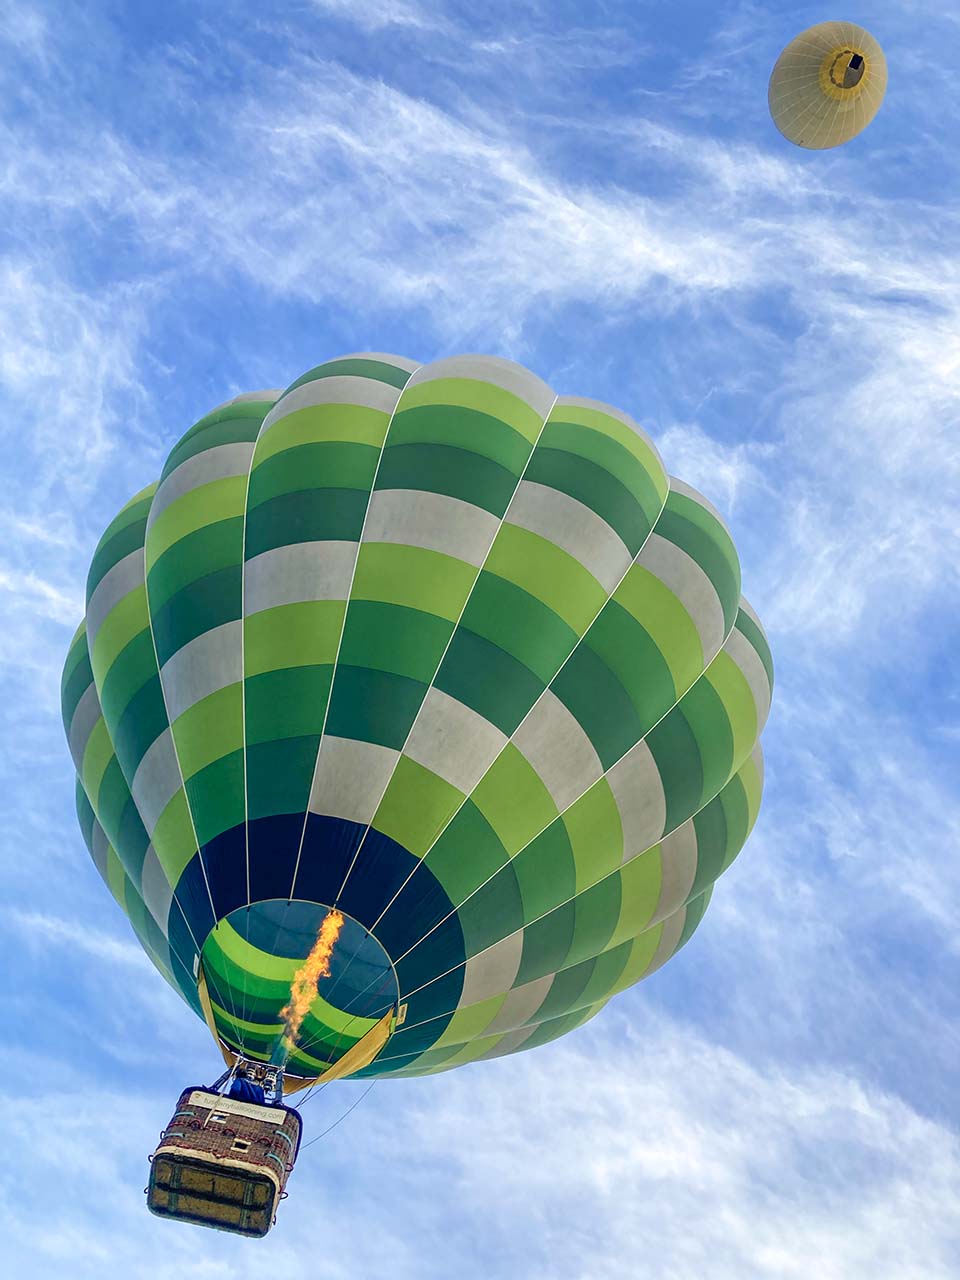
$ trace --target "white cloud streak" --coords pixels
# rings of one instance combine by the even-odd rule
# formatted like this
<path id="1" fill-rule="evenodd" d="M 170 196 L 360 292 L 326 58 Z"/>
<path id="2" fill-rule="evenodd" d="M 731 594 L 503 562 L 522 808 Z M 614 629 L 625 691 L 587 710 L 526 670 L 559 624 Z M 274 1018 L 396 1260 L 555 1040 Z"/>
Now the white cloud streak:
<path id="1" fill-rule="evenodd" d="M 348 21 L 369 30 L 378 30 L 395 26 L 428 29 L 439 26 L 437 14 L 440 6 L 432 6 L 432 11 L 410 0 L 311 0 L 312 5 L 320 12 Z"/>
<path id="2" fill-rule="evenodd" d="M 960 273 L 956 210 L 919 182 L 887 195 L 892 160 L 864 145 L 840 157 L 799 157 L 752 131 L 716 138 L 716 119 L 734 120 L 732 82 L 766 56 L 754 36 L 758 6 L 740 6 L 717 37 L 718 64 L 704 80 L 680 65 L 672 90 L 566 113 L 524 68 L 535 26 L 478 40 L 466 90 L 442 94 L 434 70 L 464 56 L 448 16 L 404 0 L 317 1 L 377 41 L 398 36 L 428 50 L 415 88 L 381 62 L 363 72 L 301 55 L 302 40 L 267 65 L 256 42 L 235 41 L 222 56 L 245 73 L 208 94 L 202 55 L 180 47 L 157 129 L 128 130 L 116 107 L 92 109 L 47 23 L 18 5 L 13 46 L 63 86 L 36 119 L 9 111 L 0 186 L 15 249 L 0 267 L 0 371 L 13 472 L 0 581 L 8 606 L 0 662 L 21 674 L 8 703 L 8 767 L 32 729 L 34 765 L 60 746 L 54 687 L 91 545 L 92 500 L 123 502 L 161 451 L 162 399 L 174 375 L 149 361 L 166 323 L 199 397 L 212 377 L 182 333 L 193 303 L 228 297 L 232 316 L 288 309 L 329 336 L 317 316 L 341 306 L 358 332 L 397 325 L 418 357 L 471 346 L 525 358 L 566 392 L 609 395 L 651 422 L 671 469 L 700 487 L 730 515 L 745 567 L 744 585 L 773 638 L 779 683 L 767 742 L 771 800 L 747 852 L 722 885 L 697 942 L 718 991 L 729 990 L 727 1041 L 770 1038 L 769 1056 L 733 1053 L 631 1001 L 643 1041 L 615 1013 L 568 1045 L 415 1086 L 387 1086 L 301 1164 L 279 1228 L 263 1252 L 147 1220 L 139 1195 L 144 1155 L 173 1097 L 133 1096 L 105 1137 L 97 1086 L 32 1099 L 65 1137 L 55 1159 L 41 1151 L 29 1175 L 50 1191 L 15 1214 L 10 1247 L 33 1259 L 32 1275 L 101 1276 L 105 1263 L 154 1280 L 205 1280 L 301 1269 L 320 1241 L 337 1240 L 326 1275 L 375 1274 L 388 1256 L 393 1274 L 445 1279 L 454 1272 L 614 1280 L 645 1270 L 659 1277 L 949 1278 L 960 1266 L 950 1213 L 959 1189 L 956 1135 L 920 1113 L 951 1076 L 952 1033 L 937 994 L 896 963 L 899 929 L 946 985 L 959 899 L 954 802 L 911 705 L 883 712 L 875 691 L 955 635 L 960 533 Z M 30 906 L 10 922 L 54 951 L 131 974 L 149 965 L 135 947 Z M 576 66 L 578 39 L 566 28 L 528 65 Z M 931 117 L 912 115 L 933 156 L 949 159 Z M 161 1020 L 170 1063 L 185 1010 Z M 261 361 L 286 360 L 289 335 L 282 327 Z M 588 65 L 619 65 L 609 40 Z M 253 326 L 215 339 L 253 346 Z M 21 1113 L 8 1105 L 10 1131 L 23 1134 Z M 869 968 L 885 947 L 891 972 Z M 144 1010 L 160 979 L 144 979 Z"/>
<path id="3" fill-rule="evenodd" d="M 8 592 L 30 607 L 41 616 L 69 625 L 82 615 L 84 604 L 82 592 L 77 590 L 68 591 L 60 588 L 33 574 L 6 570 L 0 564 L 0 592 Z"/>
<path id="4" fill-rule="evenodd" d="M 123 942 L 108 934 L 82 926 L 76 922 L 41 912 L 13 909 L 5 913 L 10 923 L 33 945 L 44 947 L 51 946 L 73 953 L 81 952 L 100 962 L 106 962 L 111 966 L 138 970 L 144 975 L 155 975 L 154 967 L 137 943 Z"/>
<path id="5" fill-rule="evenodd" d="M 11 1224 L 7 1247 L 31 1250 L 37 1280 L 57 1274 L 68 1251 L 75 1280 L 101 1274 L 105 1259 L 132 1277 L 255 1277 L 264 1270 L 322 1265 L 326 1277 L 373 1274 L 388 1255 L 392 1275 L 429 1280 L 459 1273 L 573 1280 L 634 1280 L 639 1266 L 666 1280 L 818 1277 L 840 1280 L 949 1280 L 960 1256 L 954 1208 L 960 1185 L 960 1150 L 955 1136 L 880 1091 L 866 1089 L 842 1073 L 810 1070 L 765 1071 L 642 1009 L 643 1032 L 614 1015 L 606 1035 L 582 1032 L 571 1041 L 533 1054 L 399 1087 L 384 1085 L 323 1143 L 303 1151 L 272 1237 L 255 1251 L 242 1241 L 158 1222 L 148 1216 L 139 1193 L 154 1132 L 172 1110 L 176 1091 L 107 1093 L 88 1080 L 73 1080 L 59 1091 L 0 1103 L 5 1128 L 19 1144 L 18 1174 L 44 1178 L 48 1193 L 43 1210 L 30 1204 Z M 344 1089 L 335 1103 L 306 1109 L 307 1137 L 345 1108 L 354 1094 Z M 28 1142 L 40 1114 L 55 1144 Z"/>
<path id="6" fill-rule="evenodd" d="M 117 426 L 119 397 L 139 392 L 134 356 L 142 315 L 130 289 L 109 290 L 97 297 L 69 285 L 63 275 L 25 259 L 8 258 L 0 267 L 0 385 L 7 412 L 6 432 L 19 438 L 36 467 L 30 494 L 35 499 L 44 493 L 44 486 L 68 476 L 73 484 L 94 476 L 114 444 L 111 429 Z"/>
<path id="7" fill-rule="evenodd" d="M 477 1072 L 454 1077 L 439 1109 L 424 1102 L 409 1126 L 423 1125 L 436 1155 L 452 1149 L 463 1152 L 462 1163 L 453 1162 L 460 1196 L 504 1234 L 514 1225 L 521 1240 L 524 1206 L 534 1201 L 539 1219 L 528 1237 L 527 1274 L 628 1280 L 637 1274 L 638 1260 L 663 1277 L 806 1277 L 812 1271 L 828 1280 L 866 1276 L 905 1278 L 948 1274 L 959 1243 L 951 1208 L 960 1181 L 960 1150 L 954 1137 L 898 1102 L 835 1072 L 761 1070 L 670 1023 L 644 1016 L 642 1032 L 610 1013 L 605 1035 L 582 1036 L 551 1054 L 535 1054 L 482 1083 Z M 480 1112 L 486 1133 L 481 1135 L 471 1113 Z"/>

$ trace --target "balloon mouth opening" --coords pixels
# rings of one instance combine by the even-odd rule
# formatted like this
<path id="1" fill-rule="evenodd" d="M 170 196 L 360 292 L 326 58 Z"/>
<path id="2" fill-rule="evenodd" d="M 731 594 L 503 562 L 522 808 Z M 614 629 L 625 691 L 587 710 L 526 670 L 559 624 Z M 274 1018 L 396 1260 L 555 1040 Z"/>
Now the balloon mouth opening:
<path id="1" fill-rule="evenodd" d="M 829 76 L 831 83 L 837 88 L 843 90 L 853 89 L 859 85 L 866 71 L 866 61 L 862 54 L 848 50 L 844 50 L 835 59 L 830 69 Z"/>
<path id="2" fill-rule="evenodd" d="M 300 899 L 271 899 L 238 908 L 220 921 L 204 943 L 202 961 L 219 1034 L 230 1048 L 261 1062 L 274 1059 L 284 1027 L 283 1009 L 289 1005 L 293 981 L 314 948 L 332 906 Z M 338 910 L 341 920 L 327 961 L 317 977 L 315 989 L 292 1046 L 285 1046 L 283 1056 L 293 1074 L 309 1076 L 338 1058 L 399 1000 L 399 986 L 391 958 L 378 940 L 358 920 Z"/>

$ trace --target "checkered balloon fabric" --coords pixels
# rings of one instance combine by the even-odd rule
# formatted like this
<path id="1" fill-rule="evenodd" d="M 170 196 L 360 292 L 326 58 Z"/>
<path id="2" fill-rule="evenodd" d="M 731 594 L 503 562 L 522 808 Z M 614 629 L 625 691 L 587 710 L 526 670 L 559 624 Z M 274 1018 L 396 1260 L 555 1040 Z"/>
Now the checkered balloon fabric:
<path id="1" fill-rule="evenodd" d="M 343 1056 L 390 1008 L 399 1010 L 393 1034 L 361 1075 L 417 1075 L 540 1045 L 587 1021 L 615 994 L 653 972 L 686 943 L 702 918 L 716 880 L 741 850 L 757 816 L 763 778 L 759 738 L 770 703 L 773 664 L 758 618 L 742 597 L 737 553 L 720 516 L 700 494 L 666 474 L 650 438 L 624 413 L 590 400 L 558 396 L 533 373 L 503 359 L 462 355 L 422 366 L 394 355 L 360 354 L 329 361 L 280 391 L 243 394 L 204 417 L 173 447 L 158 481 L 130 500 L 104 533 L 90 568 L 85 619 L 72 642 L 63 677 L 63 714 L 77 772 L 79 821 L 94 861 L 154 964 L 199 1014 L 202 980 L 219 1039 L 251 1058 L 271 1058 L 293 979 L 332 907 L 344 921 L 286 1070 L 309 1079 Z"/>

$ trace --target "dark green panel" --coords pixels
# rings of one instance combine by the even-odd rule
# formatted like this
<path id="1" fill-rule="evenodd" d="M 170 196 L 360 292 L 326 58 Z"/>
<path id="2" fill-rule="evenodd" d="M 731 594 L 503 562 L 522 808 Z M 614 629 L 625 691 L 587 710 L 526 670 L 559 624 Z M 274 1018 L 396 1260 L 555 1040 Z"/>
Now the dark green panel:
<path id="1" fill-rule="evenodd" d="M 147 627 L 130 640 L 111 665 L 103 682 L 100 699 L 103 712 L 108 725 L 116 725 L 134 697 L 152 677 L 157 677 L 157 667 L 151 632 Z"/>
<path id="2" fill-rule="evenodd" d="M 149 838 L 133 798 L 128 794 L 127 800 L 122 812 L 116 836 L 116 850 L 119 858 L 135 887 L 140 885 L 144 860 L 149 843 Z"/>
<path id="3" fill-rule="evenodd" d="M 78 631 L 75 637 L 71 642 L 65 660 L 63 670 L 61 674 L 61 689 L 65 690 L 78 667 L 82 666 L 84 662 L 89 660 L 86 630 L 85 627 L 82 631 Z"/>
<path id="4" fill-rule="evenodd" d="M 531 445 L 519 432 L 498 418 L 482 411 L 458 405 L 426 404 L 404 409 L 402 399 L 399 410 L 392 419 L 388 441 L 388 451 L 402 445 L 414 445 L 430 442 L 468 451 L 469 456 L 477 460 L 484 460 L 488 457 L 519 479 L 530 453 Z M 468 448 L 471 440 L 482 441 L 482 452 L 474 452 Z"/>
<path id="5" fill-rule="evenodd" d="M 642 737 L 645 729 L 626 691 L 585 639 L 573 653 L 552 684 L 551 689 L 578 721 L 590 739 L 605 769 L 610 768 Z"/>
<path id="6" fill-rule="evenodd" d="M 594 971 L 582 994 L 582 1006 L 595 1003 L 607 996 L 621 976 L 630 958 L 632 947 L 632 941 L 628 940 L 597 956 L 594 962 Z"/>
<path id="7" fill-rule="evenodd" d="M 146 751 L 167 727 L 168 723 L 163 694 L 158 675 L 154 674 L 133 697 L 114 729 L 113 737 L 116 754 L 127 775 L 132 779 Z"/>
<path id="8" fill-rule="evenodd" d="M 124 907 L 127 917 L 142 947 L 161 957 L 165 957 L 168 950 L 166 941 L 147 910 L 145 905 L 135 890 L 133 885 L 129 884 L 126 887 Z"/>
<path id="9" fill-rule="evenodd" d="M 96 810 L 103 828 L 115 849 L 124 811 L 130 796 L 129 788 L 116 757 L 111 757 L 100 784 L 96 802 Z"/>
<path id="10" fill-rule="evenodd" d="M 551 680 L 576 644 L 578 637 L 571 627 L 554 613 L 550 608 L 521 588 L 484 569 L 479 575 L 461 621 L 463 627 L 495 645 L 513 657 L 545 684 Z"/>
<path id="11" fill-rule="evenodd" d="M 722 804 L 718 796 L 694 817 L 694 825 L 697 837 L 698 858 L 696 875 L 689 896 L 697 896 L 716 880 L 723 868 L 727 847 L 727 826 Z"/>
<path id="12" fill-rule="evenodd" d="M 731 726 L 723 701 L 708 679 L 702 678 L 691 687 L 682 702 L 683 713 L 693 731 L 698 744 L 703 773 L 701 802 L 718 794 L 728 779 L 732 769 L 734 744 Z"/>
<path id="13" fill-rule="evenodd" d="M 96 552 L 88 576 L 86 590 L 87 602 L 92 596 L 94 591 L 109 570 L 131 553 L 143 548 L 146 529 L 146 514 L 152 501 L 152 497 L 141 504 L 145 509 L 143 517 L 125 526 L 107 540 Z"/>
<path id="14" fill-rule="evenodd" d="M 244 822 L 244 776 L 243 751 L 237 750 L 209 764 L 184 782 L 199 845 L 204 846 L 218 835 Z"/>
<path id="15" fill-rule="evenodd" d="M 75 797 L 78 821 L 86 846 L 92 851 L 93 834 L 96 823 L 96 817 L 89 799 L 86 794 L 78 777 L 76 781 Z M 105 868 L 99 868 L 101 874 L 105 874 Z"/>
<path id="16" fill-rule="evenodd" d="M 151 567 L 148 577 L 148 595 L 151 611 L 155 614 L 178 592 L 198 578 L 239 563 L 242 555 L 243 519 L 239 516 L 206 525 L 184 536 L 165 551 Z"/>
<path id="17" fill-rule="evenodd" d="M 309 382 L 329 377 L 344 376 L 367 378 L 402 389 L 412 375 L 405 370 L 384 362 L 361 358 L 348 358 L 329 361 L 316 367 L 291 384 L 284 394 L 288 394 L 292 390 Z"/>
<path id="18" fill-rule="evenodd" d="M 221 445 L 255 441 L 264 418 L 272 405 L 265 402 L 250 401 L 216 411 L 200 420 L 179 440 L 169 455 L 162 471 L 161 479 L 165 479 L 169 474 L 190 457 Z"/>
<path id="19" fill-rule="evenodd" d="M 437 879 L 452 902 L 462 902 L 482 883 L 506 863 L 507 855 L 502 843 L 480 810 L 468 798 L 427 854 L 426 865 Z"/>
<path id="20" fill-rule="evenodd" d="M 685 922 L 677 948 L 678 951 L 690 938 L 702 919 L 712 895 L 712 886 L 698 897 L 691 900 L 687 905 Z"/>
<path id="21" fill-rule="evenodd" d="M 306 812 L 320 741 L 319 733 L 314 735 L 247 746 L 247 794 L 248 820 L 288 813 Z"/>
<path id="22" fill-rule="evenodd" d="M 661 776 L 666 802 L 665 832 L 671 832 L 698 809 L 703 789 L 703 770 L 696 739 L 679 705 L 649 733 L 646 740 Z"/>
<path id="23" fill-rule="evenodd" d="M 579 460 L 587 460 L 604 472 L 617 478 L 637 501 L 649 522 L 653 520 L 664 504 L 649 471 L 630 450 L 602 430 L 589 427 L 581 423 L 562 421 L 563 406 L 558 406 L 543 433 L 540 443 L 544 448 L 565 453 Z"/>
<path id="24" fill-rule="evenodd" d="M 736 621 L 736 627 L 746 638 L 757 652 L 765 669 L 771 689 L 773 688 L 774 678 L 774 671 L 771 651 L 765 637 L 760 629 L 750 616 L 745 611 L 739 610 Z"/>
<path id="25" fill-rule="evenodd" d="M 459 1043 L 442 1048 L 428 1050 L 418 1056 L 418 1066 L 433 1068 L 439 1066 L 461 1052 L 463 1046 Z"/>
<path id="26" fill-rule="evenodd" d="M 370 445 L 346 441 L 326 441 L 297 445 L 272 455 L 256 466 L 251 475 L 248 506 L 252 508 L 288 492 L 334 489 L 370 490 L 381 450 Z"/>
<path id="27" fill-rule="evenodd" d="M 615 600 L 609 600 L 590 628 L 586 639 L 590 649 L 599 656 L 628 694 L 643 730 L 652 726 L 674 705 L 677 695 L 670 669 L 652 638 L 636 619 Z"/>
<path id="28" fill-rule="evenodd" d="M 205 962 L 204 970 L 211 988 L 211 996 L 221 1007 L 229 1011 L 233 1006 L 245 1021 L 263 1024 L 264 1030 L 251 1033 L 262 1042 L 262 1037 L 267 1036 L 271 1041 L 276 1039 L 276 1030 L 271 1033 L 266 1029 L 272 1024 L 275 1029 L 277 1022 L 278 1001 L 276 996 L 270 994 L 263 996 L 257 994 L 253 983 L 248 984 L 247 989 L 230 987 L 224 978 L 218 976 L 215 991 L 209 976 L 210 970 Z M 305 1028 L 301 1036 L 301 1042 L 306 1040 L 306 1033 Z M 264 982 L 258 977 L 254 980 L 258 986 Z M 278 1003 L 283 1004 L 283 995 Z M 245 1038 L 245 1042 L 249 1047 L 249 1041 Z"/>
<path id="29" fill-rule="evenodd" d="M 74 716 L 79 702 L 89 685 L 93 683 L 93 676 L 88 651 L 84 641 L 84 650 L 82 658 L 64 684 L 62 694 L 62 708 L 64 723 L 68 728 Z"/>
<path id="30" fill-rule="evenodd" d="M 245 735 L 248 744 L 278 739 L 306 736 L 321 732 L 333 667 L 325 664 L 275 670 L 248 678 L 245 682 Z"/>
<path id="31" fill-rule="evenodd" d="M 576 872 L 572 850 L 565 826 L 560 819 L 556 820 L 516 855 L 512 864 L 521 891 L 525 921 L 535 920 L 576 893 Z"/>
<path id="32" fill-rule="evenodd" d="M 547 1020 L 561 1016 L 580 1006 L 579 1001 L 584 991 L 594 974 L 597 962 L 596 958 L 591 958 L 583 962 L 557 973 L 546 997 L 536 1014 L 537 1020 Z"/>
<path id="33" fill-rule="evenodd" d="M 178 650 L 201 634 L 240 617 L 242 570 L 239 564 L 202 577 L 181 590 L 164 607 L 152 613 L 153 631 L 160 667 Z"/>
<path id="34" fill-rule="evenodd" d="M 426 692 L 425 684 L 399 676 L 370 669 L 354 667 L 340 663 L 337 667 L 326 730 L 329 735 L 357 739 L 401 750 Z"/>
<path id="35" fill-rule="evenodd" d="M 575 918 L 574 902 L 568 902 L 545 917 L 526 926 L 523 937 L 523 951 L 519 971 L 514 983 L 515 988 L 557 970 L 563 965 L 573 937 Z"/>
<path id="36" fill-rule="evenodd" d="M 705 531 L 670 508 L 669 503 L 657 521 L 656 531 L 686 552 L 702 567 L 716 588 L 723 609 L 725 632 L 732 628 L 738 611 L 739 584 L 735 571 L 719 546 Z"/>
<path id="37" fill-rule="evenodd" d="M 650 530 L 651 525 L 640 504 L 630 491 L 606 470 L 581 457 L 541 446 L 535 452 L 526 473 L 525 479 L 556 489 L 579 501 L 593 511 L 617 532 L 632 554 L 636 555 Z"/>
<path id="38" fill-rule="evenodd" d="M 411 489 L 444 494 L 474 504 L 502 518 L 516 487 L 517 477 L 513 472 L 488 459 L 466 450 L 443 445 L 411 444 L 386 447 L 377 477 L 376 489 Z"/>
<path id="39" fill-rule="evenodd" d="M 455 633 L 435 680 L 435 686 L 470 707 L 507 734 L 511 734 L 543 691 L 544 685 L 533 673 L 503 650 L 460 626 Z"/>
<path id="40" fill-rule="evenodd" d="M 724 787 L 718 798 L 723 807 L 727 832 L 727 859 L 733 851 L 740 848 L 746 840 L 750 823 L 750 814 L 748 800 L 742 783 L 737 775 Z"/>
<path id="41" fill-rule="evenodd" d="M 245 555 L 248 560 L 272 548 L 305 542 L 332 540 L 359 541 L 369 498 L 368 491 L 336 489 L 324 489 L 284 494 L 247 511 Z"/>
<path id="42" fill-rule="evenodd" d="M 468 957 L 476 955 L 522 927 L 524 922 L 523 908 L 518 882 L 509 862 L 503 870 L 485 883 L 460 907 L 457 914 L 463 932 L 465 953 Z"/>
<path id="43" fill-rule="evenodd" d="M 558 1038 L 575 1028 L 580 1023 L 582 1016 L 582 1011 L 578 1009 L 561 1017 L 540 1024 L 534 1033 L 522 1046 L 524 1050 L 535 1048 Z"/>
<path id="44" fill-rule="evenodd" d="M 427 612 L 395 604 L 353 599 L 347 612 L 339 659 L 340 663 L 392 672 L 426 684 L 431 682 L 453 629 L 452 623 Z"/>
<path id="45" fill-rule="evenodd" d="M 607 944 L 618 924 L 622 898 L 622 884 L 619 874 L 614 874 L 606 877 L 577 897 L 575 901 L 575 924 L 570 950 L 564 961 L 565 965 L 574 965 L 599 954 Z"/>

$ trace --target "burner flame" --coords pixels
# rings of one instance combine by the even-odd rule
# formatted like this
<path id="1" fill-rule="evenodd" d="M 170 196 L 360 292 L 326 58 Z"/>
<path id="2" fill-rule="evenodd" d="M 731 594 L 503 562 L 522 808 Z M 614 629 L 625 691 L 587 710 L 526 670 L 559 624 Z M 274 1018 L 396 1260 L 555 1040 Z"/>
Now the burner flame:
<path id="1" fill-rule="evenodd" d="M 330 975 L 330 968 L 333 951 L 344 923 L 344 917 L 338 910 L 332 909 L 323 920 L 313 947 L 292 980 L 289 1000 L 279 1014 L 284 1025 L 281 1037 L 281 1059 L 284 1063 L 295 1050 L 302 1024 L 317 993 L 319 979 Z"/>

